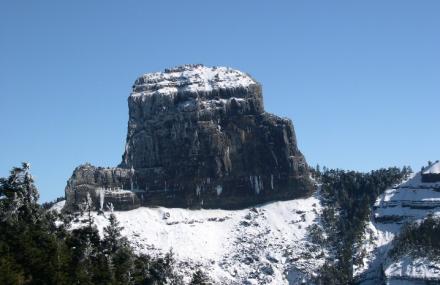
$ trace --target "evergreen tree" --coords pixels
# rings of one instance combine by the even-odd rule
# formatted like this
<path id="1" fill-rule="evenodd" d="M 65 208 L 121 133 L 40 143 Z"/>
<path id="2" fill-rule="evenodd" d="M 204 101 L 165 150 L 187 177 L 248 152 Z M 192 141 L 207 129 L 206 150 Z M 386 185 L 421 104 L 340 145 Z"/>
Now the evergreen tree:
<path id="1" fill-rule="evenodd" d="M 0 284 L 54 284 L 58 285 L 85 284 L 95 285 L 132 284 L 181 284 L 181 278 L 174 273 L 175 263 L 172 253 L 167 254 L 164 258 L 155 259 L 145 255 L 136 256 L 126 240 L 121 234 L 122 228 L 114 215 L 110 215 L 109 224 L 104 230 L 104 237 L 102 241 L 93 220 L 93 206 L 90 194 L 81 206 L 82 212 L 86 214 L 85 226 L 69 231 L 69 225 L 73 218 L 72 214 L 64 210 L 62 215 L 48 210 L 49 204 L 44 208 L 37 203 L 38 197 L 38 191 L 29 170 L 29 164 L 24 163 L 21 167 L 14 167 L 8 178 L 0 178 Z"/>
<path id="2" fill-rule="evenodd" d="M 190 285 L 208 285 L 213 283 L 210 283 L 209 279 L 206 275 L 202 270 L 199 269 L 193 273 L 192 280 L 191 279 Z"/>
<path id="3" fill-rule="evenodd" d="M 30 167 L 30 163 L 23 163 L 21 167 L 14 167 L 10 172 L 10 176 L 7 178 L 0 178 L 0 196 L 1 200 L 0 207 L 0 218 L 3 220 L 9 220 L 9 222 L 16 221 L 21 218 L 25 218 L 31 222 L 35 222 L 36 218 L 36 211 L 37 209 L 36 204 L 39 197 L 38 191 L 34 184 L 34 180 L 29 171 Z"/>
<path id="4" fill-rule="evenodd" d="M 124 237 L 122 237 L 121 232 L 123 228 L 119 224 L 115 215 L 111 212 L 109 219 L 109 225 L 104 228 L 104 232 L 103 247 L 104 252 L 108 257 L 109 262 L 110 266 L 114 272 L 114 278 L 118 284 L 130 284 L 133 280 L 132 276 L 133 272 L 133 262 L 134 257 L 131 249 L 128 244 L 128 240 Z"/>
<path id="5" fill-rule="evenodd" d="M 128 242 L 126 238 L 122 237 L 121 232 L 123 229 L 123 227 L 121 227 L 119 222 L 114 214 L 115 213 L 111 213 L 109 217 L 109 225 L 104 228 L 104 237 L 103 241 L 104 247 L 107 253 L 112 254 L 116 252 L 119 249 L 124 246 L 127 246 Z"/>
<path id="6" fill-rule="evenodd" d="M 56 271 L 61 268 L 61 259 L 64 255 L 65 248 L 59 246 L 57 236 L 53 234 L 56 229 L 53 215 L 46 213 L 37 203 L 39 194 L 29 171 L 30 164 L 24 162 L 21 167 L 13 167 L 8 178 L 0 178 L 0 273 L 1 284 L 56 284 L 63 284 L 64 276 Z"/>
<path id="7" fill-rule="evenodd" d="M 436 260 L 440 260 L 440 218 L 431 214 L 422 221 L 404 225 L 398 237 L 393 241 L 393 248 L 390 252 L 390 257 L 397 258 L 404 254 L 408 254 L 417 257 L 427 257 Z"/>
<path id="8" fill-rule="evenodd" d="M 353 282 L 353 265 L 356 261 L 354 253 L 359 251 L 358 245 L 363 237 L 365 226 L 370 217 L 372 205 L 379 195 L 389 187 L 401 181 L 407 174 L 410 170 L 407 168 L 401 170 L 396 168 L 381 169 L 367 173 L 362 173 L 353 171 L 333 170 L 329 170 L 324 167 L 321 176 L 321 192 L 324 208 L 322 212 L 322 219 L 323 225 L 328 235 L 327 241 L 327 246 L 334 250 L 336 259 L 328 261 L 326 265 L 321 268 L 317 283 L 321 284 L 348 284 Z"/>

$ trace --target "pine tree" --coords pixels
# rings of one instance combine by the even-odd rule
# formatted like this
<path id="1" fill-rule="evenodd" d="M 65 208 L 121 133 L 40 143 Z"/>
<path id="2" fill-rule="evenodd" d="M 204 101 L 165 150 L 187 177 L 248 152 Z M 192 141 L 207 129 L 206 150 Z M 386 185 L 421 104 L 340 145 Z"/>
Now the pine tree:
<path id="1" fill-rule="evenodd" d="M 192 279 L 190 283 L 190 285 L 207 285 L 211 284 L 208 277 L 206 275 L 202 270 L 199 269 L 193 273 Z"/>
<path id="2" fill-rule="evenodd" d="M 0 178 L 0 211 L 1 219 L 4 220 L 16 221 L 21 218 L 25 218 L 30 221 L 35 222 L 37 218 L 36 215 L 37 201 L 39 197 L 39 194 L 34 182 L 33 178 L 29 171 L 30 167 L 29 163 L 24 162 L 21 167 L 14 167 L 10 172 L 10 176 L 7 178 Z"/>
<path id="3" fill-rule="evenodd" d="M 14 167 L 8 178 L 0 178 L 0 284 L 55 284 L 59 285 L 82 284 L 112 284 L 181 284 L 181 280 L 174 272 L 174 260 L 171 253 L 162 259 L 152 258 L 146 255 L 136 256 L 126 240 L 121 234 L 122 228 L 114 215 L 110 215 L 109 224 L 104 231 L 104 237 L 102 241 L 93 220 L 93 202 L 89 194 L 81 206 L 82 212 L 86 214 L 84 227 L 69 230 L 69 223 L 74 217 L 65 211 L 62 216 L 40 206 L 37 202 L 39 196 L 32 177 L 29 171 L 29 164 L 24 163 L 21 167 Z M 65 221 L 64 225 L 59 226 L 57 221 Z"/>
<path id="4" fill-rule="evenodd" d="M 119 284 L 130 284 L 132 281 L 133 266 L 134 266 L 133 262 L 134 256 L 131 249 L 128 244 L 128 240 L 122 236 L 121 231 L 124 229 L 120 225 L 115 215 L 116 214 L 111 213 L 109 219 L 109 225 L 104 228 L 103 250 L 108 258 L 110 268 L 114 274 L 115 281 Z"/>
<path id="5" fill-rule="evenodd" d="M 127 244 L 127 242 L 126 238 L 122 237 L 121 232 L 123 229 L 123 227 L 121 227 L 119 222 L 116 217 L 115 214 L 111 213 L 109 219 L 109 225 L 104 228 L 104 236 L 103 243 L 106 251 L 111 254 L 115 253 L 118 249 Z"/>
<path id="6" fill-rule="evenodd" d="M 94 221 L 93 217 L 92 212 L 94 209 L 93 202 L 91 198 L 90 193 L 87 193 L 87 196 L 85 201 L 84 202 L 85 212 L 86 210 L 87 216 L 87 223 L 89 228 L 92 228 L 94 223 Z"/>
<path id="7" fill-rule="evenodd" d="M 58 238 L 57 229 L 53 215 L 43 210 L 37 203 L 39 195 L 33 179 L 29 171 L 30 167 L 29 163 L 23 163 L 21 167 L 13 167 L 8 178 L 0 178 L 0 284 L 69 284 L 64 281 L 65 274 L 60 271 L 64 257 L 63 251 L 66 247 L 59 246 L 59 242 L 63 243 L 63 240 Z"/>

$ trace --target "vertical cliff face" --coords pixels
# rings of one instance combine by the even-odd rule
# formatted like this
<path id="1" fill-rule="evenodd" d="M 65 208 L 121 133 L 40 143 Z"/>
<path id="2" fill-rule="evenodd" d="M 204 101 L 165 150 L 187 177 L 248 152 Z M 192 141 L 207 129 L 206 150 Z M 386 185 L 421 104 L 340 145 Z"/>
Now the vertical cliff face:
<path id="1" fill-rule="evenodd" d="M 81 181 L 81 187 L 118 187 L 131 190 L 144 205 L 158 205 L 184 207 L 203 207 L 238 208 L 272 200 L 283 200 L 308 195 L 312 190 L 305 159 L 298 149 L 294 130 L 291 121 L 264 112 L 261 85 L 245 73 L 225 67 L 207 67 L 200 65 L 185 65 L 162 72 L 146 74 L 136 80 L 131 94 L 128 99 L 129 109 L 129 118 L 126 148 L 118 171 L 113 170 L 114 175 L 107 176 L 100 174 L 103 170 L 87 170 L 96 172 L 92 178 Z M 74 176 L 84 176 L 81 166 L 75 172 L 66 189 L 66 193 L 77 193 L 78 183 Z M 103 181 L 97 181 L 96 177 L 108 177 Z M 129 169 L 131 174 L 125 174 Z"/>

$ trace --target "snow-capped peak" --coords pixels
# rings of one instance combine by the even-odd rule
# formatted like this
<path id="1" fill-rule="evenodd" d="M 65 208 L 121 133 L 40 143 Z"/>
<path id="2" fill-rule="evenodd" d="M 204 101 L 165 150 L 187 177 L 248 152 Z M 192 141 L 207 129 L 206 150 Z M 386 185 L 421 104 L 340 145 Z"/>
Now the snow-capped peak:
<path id="1" fill-rule="evenodd" d="M 189 92 L 210 92 L 214 90 L 225 89 L 235 89 L 239 88 L 246 89 L 250 87 L 248 86 L 259 84 L 248 75 L 240 71 L 227 67 L 209 67 L 199 64 L 194 65 L 183 65 L 168 69 L 163 72 L 146 73 L 138 78 L 135 82 L 133 88 L 132 96 L 150 96 L 155 94 L 162 95 L 174 95 L 178 93 Z"/>

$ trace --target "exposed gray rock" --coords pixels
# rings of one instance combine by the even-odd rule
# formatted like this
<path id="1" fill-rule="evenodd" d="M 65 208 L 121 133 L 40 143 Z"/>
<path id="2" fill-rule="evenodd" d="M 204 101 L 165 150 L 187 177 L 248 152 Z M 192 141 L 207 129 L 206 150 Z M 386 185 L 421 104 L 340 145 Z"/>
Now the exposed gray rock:
<path id="1" fill-rule="evenodd" d="M 90 194 L 96 210 L 105 210 L 111 202 L 115 210 L 130 210 L 140 207 L 140 201 L 137 195 L 132 191 L 122 190 L 125 189 L 131 189 L 131 184 L 133 173 L 132 169 L 114 168 L 109 168 L 95 167 L 89 164 L 85 164 L 76 168 L 71 178 L 68 180 L 65 192 L 66 198 L 66 205 L 69 207 L 73 206 L 75 207 L 81 203 L 86 199 L 88 192 Z"/>
<path id="2" fill-rule="evenodd" d="M 67 205 L 75 205 L 88 192 L 92 192 L 99 188 L 119 188 L 129 190 L 136 194 L 129 204 L 115 205 L 115 208 L 132 208 L 140 205 L 158 205 L 175 207 L 238 208 L 274 200 L 283 200 L 306 196 L 311 193 L 312 187 L 305 159 L 298 149 L 293 125 L 290 120 L 271 115 L 264 111 L 261 85 L 249 76 L 239 71 L 222 67 L 211 68 L 200 65 L 185 65 L 158 73 L 145 74 L 136 80 L 128 100 L 129 108 L 129 118 L 126 145 L 121 164 L 116 168 L 97 168 L 87 165 L 76 169 L 66 188 Z"/>

